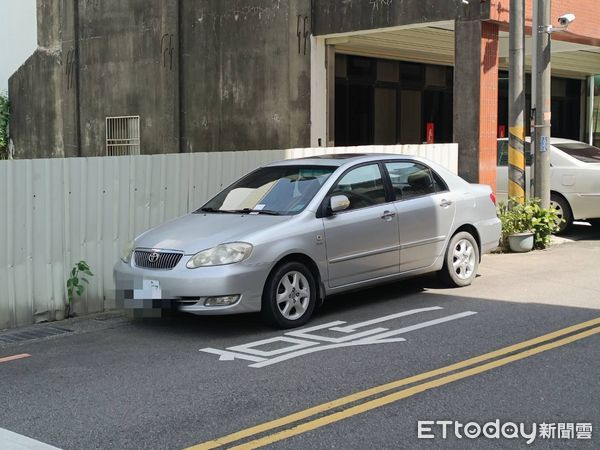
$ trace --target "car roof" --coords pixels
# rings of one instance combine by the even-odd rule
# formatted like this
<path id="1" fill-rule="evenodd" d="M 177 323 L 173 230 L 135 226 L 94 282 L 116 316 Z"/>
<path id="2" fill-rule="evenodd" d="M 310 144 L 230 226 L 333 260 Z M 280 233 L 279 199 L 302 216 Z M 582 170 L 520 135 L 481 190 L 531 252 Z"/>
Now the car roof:
<path id="1" fill-rule="evenodd" d="M 572 143 L 581 144 L 587 144 L 585 142 L 570 139 L 562 138 L 551 138 L 551 143 L 554 144 L 574 144 Z"/>
<path id="2" fill-rule="evenodd" d="M 570 139 L 563 138 L 559 138 L 551 137 L 551 144 L 561 144 L 574 143 L 585 144 L 584 142 Z M 508 141 L 508 137 L 503 137 L 505 138 L 498 138 L 498 141 Z M 526 138 L 526 142 L 530 142 L 532 137 L 528 136 Z"/>
<path id="3" fill-rule="evenodd" d="M 297 165 L 337 166 L 338 167 L 351 163 L 375 161 L 383 159 L 410 159 L 417 160 L 414 156 L 410 155 L 383 153 L 371 153 L 367 154 L 363 153 L 340 153 L 338 154 L 327 154 L 277 161 L 269 164 L 266 166 Z"/>

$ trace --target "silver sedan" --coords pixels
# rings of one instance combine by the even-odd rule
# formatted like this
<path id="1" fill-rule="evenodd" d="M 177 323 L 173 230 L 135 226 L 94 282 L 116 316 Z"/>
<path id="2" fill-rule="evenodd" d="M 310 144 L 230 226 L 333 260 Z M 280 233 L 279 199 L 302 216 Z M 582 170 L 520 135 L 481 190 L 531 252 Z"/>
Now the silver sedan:
<path id="1" fill-rule="evenodd" d="M 440 166 L 422 158 L 398 155 L 339 154 L 277 162 L 255 170 L 228 187 L 196 211 L 143 233 L 128 245 L 114 270 L 118 296 L 125 308 L 148 312 L 168 307 L 195 314 L 224 314 L 260 312 L 269 323 L 282 328 L 301 326 L 309 320 L 317 306 L 329 295 L 436 271 L 451 286 L 467 286 L 475 279 L 481 256 L 498 246 L 501 229 L 491 188 L 485 185 L 470 184 Z"/>

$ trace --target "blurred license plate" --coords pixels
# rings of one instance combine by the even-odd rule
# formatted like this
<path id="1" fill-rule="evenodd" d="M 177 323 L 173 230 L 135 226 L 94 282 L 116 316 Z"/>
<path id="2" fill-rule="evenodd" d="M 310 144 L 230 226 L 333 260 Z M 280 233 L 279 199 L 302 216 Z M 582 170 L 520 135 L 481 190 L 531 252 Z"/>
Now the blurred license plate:
<path id="1" fill-rule="evenodd" d="M 162 299 L 162 293 L 159 281 L 155 280 L 149 280 L 143 279 L 142 289 L 138 289 L 134 290 L 134 299 Z"/>

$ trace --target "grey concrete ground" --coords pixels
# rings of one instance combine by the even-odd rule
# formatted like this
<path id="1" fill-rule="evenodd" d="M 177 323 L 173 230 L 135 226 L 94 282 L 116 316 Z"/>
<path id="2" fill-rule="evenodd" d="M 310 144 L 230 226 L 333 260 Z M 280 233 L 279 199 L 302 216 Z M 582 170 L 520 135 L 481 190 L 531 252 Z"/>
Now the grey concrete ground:
<path id="1" fill-rule="evenodd" d="M 406 341 L 375 342 L 314 352 L 262 367 L 252 367 L 268 352 L 312 341 L 314 349 L 331 343 L 314 344 L 315 340 L 348 335 L 334 330 L 316 330 L 311 338 L 289 335 L 264 327 L 256 316 L 224 317 L 177 316 L 158 321 L 133 322 L 117 315 L 105 315 L 51 324 L 74 331 L 54 337 L 17 344 L 0 344 L 0 358 L 27 353 L 31 357 L 0 363 L 0 427 L 63 449 L 178 449 L 203 442 L 375 386 L 442 367 L 575 324 L 600 317 L 600 231 L 580 225 L 561 244 L 544 251 L 521 255 L 505 254 L 485 256 L 473 286 L 461 289 L 446 289 L 428 277 L 331 298 L 307 327 L 339 321 L 356 324 L 411 310 L 436 307 L 440 308 L 360 326 L 355 334 L 381 327 L 391 331 L 457 315 L 461 317 L 397 335 Z M 598 448 L 600 441 L 600 333 L 582 340 L 423 392 L 390 404 L 275 443 L 272 448 L 338 448 L 342 449 L 439 447 L 446 448 L 490 448 L 527 447 L 523 440 L 459 440 L 455 437 L 423 441 L 417 438 L 418 420 L 494 421 L 535 423 L 586 422 L 593 424 L 592 440 L 535 440 L 534 448 Z M 236 346 L 239 353 L 255 360 L 219 360 L 219 356 L 198 350 L 209 348 L 219 351 Z M 280 340 L 255 347 L 246 344 L 274 338 Z"/>

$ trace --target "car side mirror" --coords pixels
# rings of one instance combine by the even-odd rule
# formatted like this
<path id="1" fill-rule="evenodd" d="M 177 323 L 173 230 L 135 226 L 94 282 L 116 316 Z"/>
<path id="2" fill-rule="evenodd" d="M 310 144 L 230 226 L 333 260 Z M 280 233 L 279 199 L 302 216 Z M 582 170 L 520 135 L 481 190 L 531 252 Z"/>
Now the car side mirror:
<path id="1" fill-rule="evenodd" d="M 347 196 L 343 195 L 335 195 L 330 198 L 330 208 L 333 213 L 343 211 L 347 209 L 350 205 L 350 201 Z"/>

